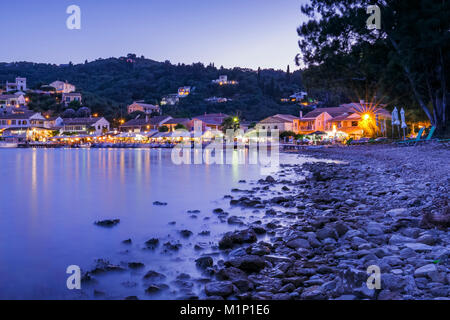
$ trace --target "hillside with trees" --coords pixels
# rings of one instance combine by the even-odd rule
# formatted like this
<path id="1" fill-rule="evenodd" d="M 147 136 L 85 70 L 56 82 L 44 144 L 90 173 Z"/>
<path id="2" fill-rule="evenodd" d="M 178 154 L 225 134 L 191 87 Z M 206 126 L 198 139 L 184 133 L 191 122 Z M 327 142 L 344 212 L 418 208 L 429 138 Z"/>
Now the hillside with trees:
<path id="1" fill-rule="evenodd" d="M 255 121 L 277 113 L 299 114 L 299 105 L 292 103 L 282 103 L 280 100 L 304 89 L 300 71 L 293 72 L 268 69 L 253 70 L 238 68 L 231 69 L 217 68 L 212 64 L 206 66 L 201 63 L 189 65 L 153 61 L 130 53 L 127 57 L 100 59 L 82 64 L 55 65 L 51 64 L 41 64 L 26 62 L 0 63 L 0 83 L 14 80 L 16 76 L 26 77 L 29 89 L 38 89 L 56 80 L 67 81 L 77 87 L 77 91 L 83 94 L 83 104 L 94 112 L 111 119 L 126 117 L 126 106 L 135 101 L 141 100 L 153 104 L 159 104 L 163 96 L 176 93 L 179 87 L 190 86 L 196 89 L 187 97 L 182 99 L 177 106 L 163 106 L 163 113 L 178 117 L 190 117 L 205 113 L 216 113 L 239 114 L 244 120 Z M 65 111 L 56 98 L 46 96 L 32 95 L 30 107 L 37 111 L 53 111 L 59 113 Z M 229 79 L 239 81 L 238 85 L 220 85 L 211 83 L 221 75 L 227 75 Z M 226 103 L 209 103 L 204 100 L 211 97 L 223 97 L 229 99 Z"/>

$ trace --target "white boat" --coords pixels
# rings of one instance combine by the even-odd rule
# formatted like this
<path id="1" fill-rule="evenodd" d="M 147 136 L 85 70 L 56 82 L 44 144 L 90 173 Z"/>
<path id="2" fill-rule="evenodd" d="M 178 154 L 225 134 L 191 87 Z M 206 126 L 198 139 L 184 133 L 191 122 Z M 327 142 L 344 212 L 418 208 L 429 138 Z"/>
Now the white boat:
<path id="1" fill-rule="evenodd" d="M 0 142 L 0 148 L 16 148 L 18 147 L 18 143 L 6 142 Z"/>
<path id="2" fill-rule="evenodd" d="M 84 144 L 80 144 L 80 148 L 91 148 L 91 144 L 90 143 L 86 143 Z"/>

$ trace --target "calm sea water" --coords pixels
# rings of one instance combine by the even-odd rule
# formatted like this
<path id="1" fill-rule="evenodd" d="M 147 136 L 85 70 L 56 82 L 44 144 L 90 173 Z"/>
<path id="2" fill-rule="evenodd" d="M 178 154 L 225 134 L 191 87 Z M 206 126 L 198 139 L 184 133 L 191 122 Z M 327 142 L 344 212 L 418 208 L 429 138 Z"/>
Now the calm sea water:
<path id="1" fill-rule="evenodd" d="M 83 150 L 65 149 L 55 150 L 9 149 L 0 151 L 0 299 L 121 299 L 132 294 L 143 298 L 154 298 L 145 295 L 142 274 L 151 269 L 166 274 L 169 282 L 182 272 L 189 273 L 193 278 L 201 276 L 194 263 L 199 254 L 194 254 L 194 245 L 199 242 L 212 243 L 224 232 L 235 228 L 219 222 L 211 211 L 215 208 L 222 207 L 233 212 L 228 205 L 228 200 L 222 198 L 233 188 L 244 188 L 240 180 L 252 181 L 262 178 L 260 168 L 256 165 L 176 165 L 172 163 L 169 150 L 138 150 L 117 149 Z M 90 270 L 98 258 L 104 258 L 116 264 L 123 262 L 138 261 L 146 265 L 143 270 L 101 276 L 97 283 L 91 284 L 79 291 L 69 291 L 66 286 L 66 268 L 70 265 L 78 265 L 84 270 Z M 163 254 L 159 251 L 143 250 L 144 241 L 157 236 L 162 241 L 182 241 L 183 249 L 173 254 Z M 93 224 L 96 220 L 119 218 L 122 222 L 114 228 L 102 228 Z M 190 229 L 195 235 L 187 240 L 180 238 L 178 230 Z M 281 155 L 282 162 L 299 162 L 296 155 Z M 186 211 L 195 209 L 202 210 L 195 220 Z M 204 230 L 211 231 L 211 238 L 201 237 L 197 234 Z M 168 202 L 168 206 L 153 206 L 154 201 Z M 129 238 L 133 240 L 132 246 L 123 245 L 122 241 Z M 177 298 L 171 293 L 156 298 Z M 94 295 L 94 290 L 101 291 L 105 295 Z M 194 283 L 193 292 L 202 285 Z"/>

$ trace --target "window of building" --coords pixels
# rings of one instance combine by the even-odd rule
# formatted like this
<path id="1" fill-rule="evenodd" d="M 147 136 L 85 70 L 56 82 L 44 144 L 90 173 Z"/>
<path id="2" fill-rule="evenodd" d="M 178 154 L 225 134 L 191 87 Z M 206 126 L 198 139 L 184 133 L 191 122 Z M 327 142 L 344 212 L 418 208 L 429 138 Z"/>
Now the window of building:
<path id="1" fill-rule="evenodd" d="M 358 125 L 358 121 L 353 121 L 351 122 L 352 126 L 353 127 L 359 126 Z"/>

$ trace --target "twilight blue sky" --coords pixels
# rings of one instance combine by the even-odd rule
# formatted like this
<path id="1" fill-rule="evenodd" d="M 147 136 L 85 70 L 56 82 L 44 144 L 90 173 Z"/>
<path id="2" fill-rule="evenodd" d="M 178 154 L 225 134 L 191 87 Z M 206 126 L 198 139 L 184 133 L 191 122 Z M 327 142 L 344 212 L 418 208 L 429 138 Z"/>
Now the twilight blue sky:
<path id="1" fill-rule="evenodd" d="M 110 0 L 23 0 L 2 2 L 2 17 L 0 21 L 0 29 L 8 41 L 3 41 L 4 45 L 0 50 L 0 62 L 25 61 L 53 63 L 78 63 L 99 58 L 117 57 L 132 53 L 159 61 L 169 60 L 173 63 L 214 62 L 216 66 L 235 67 L 266 68 L 285 69 L 289 63 L 292 70 L 297 69 L 293 60 L 298 51 L 296 29 L 304 19 L 299 8 L 306 0 Z M 82 15 L 82 30 L 67 30 L 66 25 L 67 17 L 66 8 L 73 4 L 80 6 Z"/>

